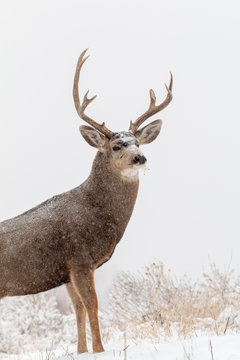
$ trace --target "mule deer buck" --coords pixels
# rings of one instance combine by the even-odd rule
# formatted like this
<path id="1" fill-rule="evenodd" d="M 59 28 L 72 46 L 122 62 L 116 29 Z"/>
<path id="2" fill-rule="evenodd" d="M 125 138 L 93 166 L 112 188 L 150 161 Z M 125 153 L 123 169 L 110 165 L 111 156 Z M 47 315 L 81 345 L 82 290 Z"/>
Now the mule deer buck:
<path id="1" fill-rule="evenodd" d="M 88 91 L 81 102 L 79 98 L 78 86 L 80 71 L 87 57 L 84 50 L 80 56 L 77 63 L 74 81 L 73 94 L 75 107 L 80 118 L 91 126 L 80 126 L 80 132 L 87 143 L 98 149 L 90 175 L 84 183 L 74 189 L 54 197 L 26 212 L 14 218 L 4 221 L 0 225 L 0 297 L 33 294 L 48 290 L 66 283 L 76 314 L 78 337 L 78 353 L 87 352 L 86 335 L 86 313 L 88 314 L 92 336 L 92 344 L 94 353 L 104 351 L 101 340 L 98 318 L 98 305 L 94 282 L 94 270 L 111 258 L 117 244 L 122 237 L 133 210 L 138 191 L 139 182 L 138 171 L 145 164 L 146 159 L 138 145 L 151 143 L 158 135 L 161 128 L 161 120 L 155 120 L 143 128 L 139 129 L 143 122 L 166 107 L 172 99 L 172 74 L 169 86 L 166 85 L 167 95 L 164 101 L 160 105 L 156 105 L 156 98 L 154 92 L 150 89 L 150 106 L 135 122 L 130 122 L 129 130 L 115 133 L 109 130 L 104 123 L 100 124 L 91 119 L 85 112 L 86 107 L 97 97 L 88 98 Z"/>

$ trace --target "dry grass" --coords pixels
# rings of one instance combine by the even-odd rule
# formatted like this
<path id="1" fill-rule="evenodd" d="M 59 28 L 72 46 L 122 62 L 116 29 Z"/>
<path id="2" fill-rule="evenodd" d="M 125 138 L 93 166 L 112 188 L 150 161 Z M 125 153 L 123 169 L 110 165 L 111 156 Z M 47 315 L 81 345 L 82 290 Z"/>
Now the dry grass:
<path id="1" fill-rule="evenodd" d="M 195 283 L 185 276 L 179 279 L 172 275 L 170 270 L 165 271 L 163 264 L 159 262 L 155 262 L 149 266 L 145 267 L 144 271 L 136 274 L 128 273 L 122 273 L 118 278 L 113 287 L 110 297 L 109 305 L 111 309 L 107 312 L 113 314 L 111 321 L 123 331 L 127 331 L 129 337 L 133 339 L 152 338 L 157 339 L 174 335 L 185 338 L 189 336 L 197 335 L 201 331 L 213 333 L 218 335 L 223 334 L 230 330 L 235 332 L 240 330 L 240 279 L 234 276 L 234 272 L 228 269 L 222 270 L 218 269 L 215 264 L 210 264 L 210 274 L 203 274 L 202 279 Z"/>

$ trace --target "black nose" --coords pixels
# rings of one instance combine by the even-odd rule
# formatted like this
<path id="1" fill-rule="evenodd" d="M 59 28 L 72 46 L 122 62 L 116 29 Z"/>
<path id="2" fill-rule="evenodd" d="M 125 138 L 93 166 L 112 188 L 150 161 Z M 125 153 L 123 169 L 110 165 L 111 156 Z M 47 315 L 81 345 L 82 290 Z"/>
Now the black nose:
<path id="1" fill-rule="evenodd" d="M 143 164 L 148 160 L 144 157 L 146 156 L 138 155 L 134 158 L 133 162 L 134 160 L 134 163 L 138 163 Z"/>

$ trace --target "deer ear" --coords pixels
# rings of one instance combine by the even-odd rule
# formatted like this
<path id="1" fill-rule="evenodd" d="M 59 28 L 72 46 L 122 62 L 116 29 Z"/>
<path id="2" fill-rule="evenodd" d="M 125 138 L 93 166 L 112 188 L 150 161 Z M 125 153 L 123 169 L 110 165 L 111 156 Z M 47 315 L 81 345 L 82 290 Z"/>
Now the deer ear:
<path id="1" fill-rule="evenodd" d="M 83 125 L 79 127 L 80 132 L 83 137 L 87 142 L 90 145 L 96 148 L 100 149 L 105 143 L 105 137 L 96 130 L 94 128 L 87 126 Z"/>
<path id="2" fill-rule="evenodd" d="M 160 120 L 156 120 L 152 122 L 144 127 L 140 129 L 135 133 L 135 137 L 137 138 L 140 145 L 145 144 L 151 143 L 152 141 L 156 139 L 160 132 L 162 124 L 162 121 Z"/>

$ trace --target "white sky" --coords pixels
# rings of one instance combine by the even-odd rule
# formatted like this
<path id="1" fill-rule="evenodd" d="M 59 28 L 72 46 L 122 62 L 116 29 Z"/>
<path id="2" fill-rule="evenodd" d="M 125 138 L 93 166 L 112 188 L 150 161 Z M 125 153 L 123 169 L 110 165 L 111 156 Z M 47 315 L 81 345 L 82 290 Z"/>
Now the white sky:
<path id="1" fill-rule="evenodd" d="M 174 73 L 174 99 L 170 106 L 152 120 L 160 117 L 164 121 L 160 136 L 154 143 L 143 147 L 150 170 L 145 176 L 141 176 L 140 190 L 134 213 L 123 239 L 118 246 L 112 259 L 99 272 L 99 277 L 106 276 L 106 283 L 116 270 L 134 269 L 155 259 L 160 259 L 169 268 L 178 274 L 185 272 L 193 276 L 199 274 L 207 263 L 209 257 L 219 265 L 228 264 L 232 255 L 232 264 L 239 272 L 240 234 L 239 216 L 240 198 L 239 142 L 240 124 L 239 94 L 240 72 L 239 36 L 240 32 L 240 1 L 179 0 L 157 1 L 122 0 L 80 1 L 45 0 L 37 1 L 9 0 L 0 2 L 0 157 L 1 174 L 0 179 L 0 218 L 5 219 L 16 215 L 55 195 L 78 185 L 88 176 L 95 151 L 80 136 L 78 126 L 84 122 L 76 114 L 72 98 L 72 84 L 77 57 L 84 48 L 89 47 L 90 58 L 84 67 L 81 82 L 82 93 L 89 89 L 98 96 L 87 112 L 98 121 L 106 121 L 107 126 L 114 131 L 128 129 L 129 119 L 134 119 L 146 110 L 149 102 L 148 88 L 154 88 L 159 102 L 165 97 L 164 82 L 169 82 L 169 69 Z"/>

